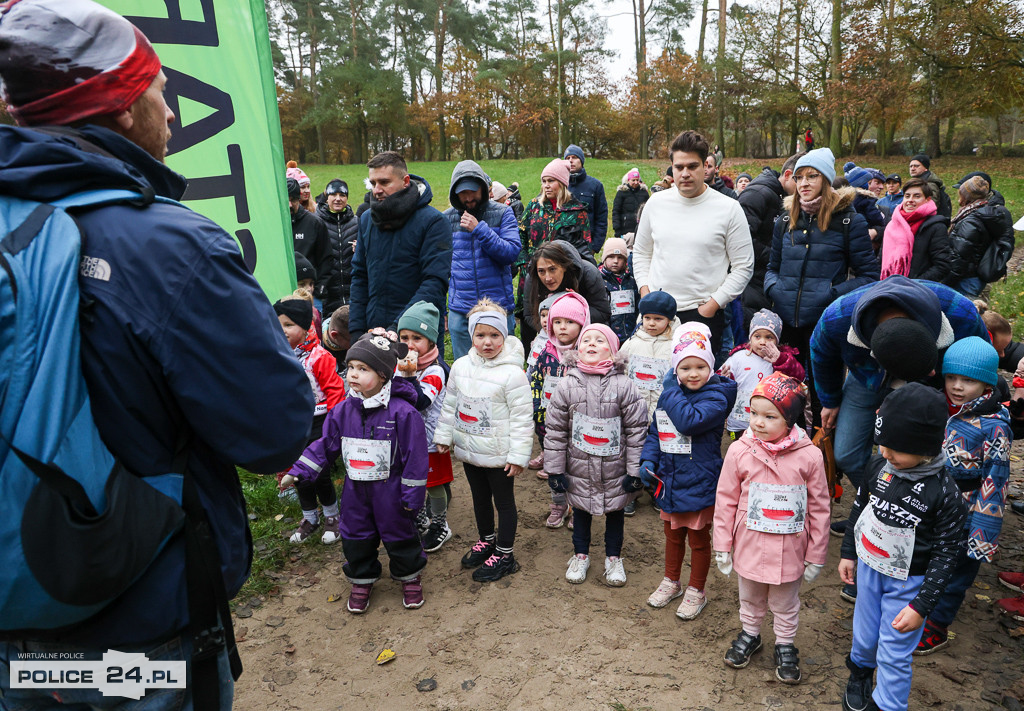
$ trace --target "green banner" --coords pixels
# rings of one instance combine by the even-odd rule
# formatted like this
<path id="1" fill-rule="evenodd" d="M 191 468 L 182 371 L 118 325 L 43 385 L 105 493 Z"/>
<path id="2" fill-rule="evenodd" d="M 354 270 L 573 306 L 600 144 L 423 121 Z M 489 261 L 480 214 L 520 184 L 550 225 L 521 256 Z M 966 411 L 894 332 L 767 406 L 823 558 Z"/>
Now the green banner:
<path id="1" fill-rule="evenodd" d="M 291 229 L 284 178 L 284 158 L 271 55 L 271 45 L 263 0 L 99 0 L 102 4 L 126 17 L 150 39 L 159 55 L 168 80 L 165 93 L 166 102 L 177 117 L 168 151 L 167 165 L 188 177 L 189 184 L 183 201 L 197 211 L 209 217 L 237 239 L 246 263 L 272 301 L 291 292 L 296 285 Z"/>

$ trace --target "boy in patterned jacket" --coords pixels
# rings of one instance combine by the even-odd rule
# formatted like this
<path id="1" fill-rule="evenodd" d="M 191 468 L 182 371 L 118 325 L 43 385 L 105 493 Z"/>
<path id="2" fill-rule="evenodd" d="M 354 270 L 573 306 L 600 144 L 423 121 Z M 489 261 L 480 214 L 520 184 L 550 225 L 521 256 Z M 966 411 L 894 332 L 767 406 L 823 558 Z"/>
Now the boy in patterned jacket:
<path id="1" fill-rule="evenodd" d="M 609 295 L 611 307 L 611 316 L 610 327 L 621 342 L 627 340 L 635 331 L 637 324 L 637 307 L 640 300 L 639 290 L 633 275 L 628 265 L 628 249 L 625 240 L 617 237 L 606 240 L 602 254 L 603 261 L 599 269 Z"/>
<path id="2" fill-rule="evenodd" d="M 948 628 L 954 619 L 983 562 L 991 562 L 998 549 L 1009 475 L 1009 453 L 1012 437 L 1009 413 L 996 397 L 998 354 L 994 347 L 979 337 L 971 337 L 955 342 L 948 350 L 943 361 L 946 396 L 950 417 L 945 430 L 944 451 L 946 470 L 954 477 L 968 508 L 966 531 L 967 544 L 957 561 L 948 584 L 926 623 L 923 636 L 915 651 L 916 655 L 927 655 L 948 646 Z"/>

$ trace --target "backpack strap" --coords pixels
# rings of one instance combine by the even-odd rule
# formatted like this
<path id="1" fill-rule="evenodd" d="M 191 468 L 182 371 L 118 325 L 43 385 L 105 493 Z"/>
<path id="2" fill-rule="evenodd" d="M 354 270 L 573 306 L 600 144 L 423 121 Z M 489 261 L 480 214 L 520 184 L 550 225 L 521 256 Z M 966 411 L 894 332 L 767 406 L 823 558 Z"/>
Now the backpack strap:
<path id="1" fill-rule="evenodd" d="M 17 254 L 29 245 L 55 210 L 53 206 L 44 203 L 36 206 L 24 221 L 5 236 L 0 243 L 0 248 L 13 255 Z"/>

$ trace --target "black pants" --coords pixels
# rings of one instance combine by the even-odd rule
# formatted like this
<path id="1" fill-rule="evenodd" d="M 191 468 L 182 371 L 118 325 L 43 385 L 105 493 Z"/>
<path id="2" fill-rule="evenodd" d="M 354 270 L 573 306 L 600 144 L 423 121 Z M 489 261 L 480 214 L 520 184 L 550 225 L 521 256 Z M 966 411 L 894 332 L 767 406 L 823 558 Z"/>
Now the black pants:
<path id="1" fill-rule="evenodd" d="M 605 536 L 605 549 L 607 557 L 617 557 L 621 555 L 624 538 L 624 509 L 605 514 L 606 523 Z M 575 553 L 589 555 L 593 516 L 589 513 L 580 509 L 573 508 L 573 524 L 574 528 L 572 537 Z"/>
<path id="2" fill-rule="evenodd" d="M 346 560 L 342 567 L 344 574 L 353 584 L 372 584 L 380 578 L 382 566 L 378 556 L 379 536 L 369 539 L 342 539 L 343 550 Z M 389 558 L 389 570 L 392 578 L 401 581 L 411 580 L 420 574 L 426 565 L 427 559 L 419 538 L 415 537 L 398 541 L 383 541 Z"/>
<path id="3" fill-rule="evenodd" d="M 333 506 L 337 501 L 337 495 L 331 479 L 330 467 L 325 467 L 314 481 L 302 480 L 297 480 L 295 484 L 296 492 L 302 511 L 312 511 L 318 509 L 318 503 L 327 506 Z M 322 427 L 327 415 L 316 415 L 313 420 L 309 443 L 321 438 L 322 434 Z"/>
<path id="4" fill-rule="evenodd" d="M 520 331 L 520 340 L 523 346 L 524 350 L 528 354 L 530 350 L 532 343 L 538 332 L 529 325 L 525 316 L 524 316 L 519 319 Z"/>
<path id="5" fill-rule="evenodd" d="M 793 327 L 785 326 L 784 333 L 787 343 L 799 350 L 798 359 L 805 369 L 806 373 L 806 380 L 810 396 L 810 400 L 813 416 L 813 427 L 821 427 L 821 406 L 814 384 L 811 362 L 810 342 L 815 326 L 809 326 Z"/>
<path id="6" fill-rule="evenodd" d="M 676 312 L 681 323 L 685 323 L 689 321 L 697 321 L 706 324 L 709 328 L 711 332 L 711 339 L 712 353 L 716 355 L 717 362 L 717 355 L 721 349 L 723 333 L 725 325 L 725 315 L 724 308 L 720 308 L 711 318 L 707 318 L 701 315 L 697 309 Z"/>
<path id="7" fill-rule="evenodd" d="M 495 509 L 497 509 L 497 517 L 498 523 L 496 541 L 496 546 L 505 549 L 512 549 L 514 542 L 518 520 L 518 516 L 514 493 L 514 477 L 508 476 L 508 472 L 501 468 L 483 468 L 464 462 L 464 469 L 471 491 L 478 532 L 481 540 L 495 534 Z"/>

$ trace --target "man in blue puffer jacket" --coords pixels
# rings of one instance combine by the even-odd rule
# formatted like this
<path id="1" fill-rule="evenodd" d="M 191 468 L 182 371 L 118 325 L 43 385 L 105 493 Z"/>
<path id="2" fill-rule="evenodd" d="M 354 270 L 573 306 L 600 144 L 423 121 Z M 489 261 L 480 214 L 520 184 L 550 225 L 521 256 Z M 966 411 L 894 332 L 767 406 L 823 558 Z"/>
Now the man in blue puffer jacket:
<path id="1" fill-rule="evenodd" d="M 608 216 L 607 200 L 603 184 L 597 179 L 588 175 L 584 167 L 585 157 L 583 151 L 579 146 L 572 144 L 567 147 L 563 156 L 570 164 L 570 176 L 569 189 L 572 195 L 586 206 L 591 229 L 591 249 L 595 255 L 599 253 L 607 236 Z"/>
<path id="2" fill-rule="evenodd" d="M 509 333 L 515 332 L 514 303 L 511 266 L 521 251 L 519 228 L 512 208 L 489 199 L 490 179 L 476 161 L 466 160 L 457 164 L 452 174 L 449 200 L 452 206 L 442 214 L 448 219 L 452 234 L 452 258 L 449 297 L 449 328 L 452 342 L 453 360 L 466 355 L 471 347 L 467 313 L 482 297 L 488 297 L 502 306 L 508 314 Z"/>

